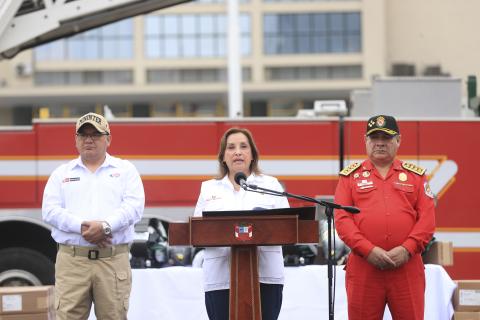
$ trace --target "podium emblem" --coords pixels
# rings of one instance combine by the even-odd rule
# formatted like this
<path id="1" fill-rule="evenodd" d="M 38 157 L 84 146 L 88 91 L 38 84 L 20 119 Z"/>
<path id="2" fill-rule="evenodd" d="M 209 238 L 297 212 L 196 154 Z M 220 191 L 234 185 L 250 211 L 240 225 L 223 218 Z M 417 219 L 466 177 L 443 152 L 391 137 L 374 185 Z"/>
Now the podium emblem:
<path id="1" fill-rule="evenodd" d="M 235 225 L 235 238 L 241 241 L 246 241 L 250 240 L 253 236 L 253 226 L 250 224 L 237 224 L 239 225 Z"/>

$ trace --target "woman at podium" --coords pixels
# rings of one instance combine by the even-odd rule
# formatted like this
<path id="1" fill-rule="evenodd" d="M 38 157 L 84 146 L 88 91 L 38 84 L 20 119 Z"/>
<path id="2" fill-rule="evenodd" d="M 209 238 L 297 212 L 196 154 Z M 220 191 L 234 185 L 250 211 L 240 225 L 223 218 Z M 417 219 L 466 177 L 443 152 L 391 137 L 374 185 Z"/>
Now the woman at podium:
<path id="1" fill-rule="evenodd" d="M 247 129 L 237 128 L 231 128 L 225 132 L 220 141 L 219 151 L 217 159 L 219 164 L 219 173 L 216 178 L 203 182 L 197 204 L 195 209 L 194 216 L 202 216 L 202 211 L 222 211 L 288 208 L 289 204 L 286 198 L 261 193 L 245 191 L 239 184 L 245 183 L 283 192 L 282 187 L 276 178 L 262 174 L 259 168 L 259 154 L 251 133 Z M 229 320 L 230 258 L 230 248 L 226 247 L 205 248 L 203 267 L 205 298 L 206 309 L 210 320 Z M 258 259 L 261 305 L 262 320 L 277 320 L 281 308 L 284 279 L 284 266 L 281 246 L 259 246 L 258 251 Z M 239 173 L 243 173 L 245 178 L 239 178 Z M 237 174 L 237 182 L 234 181 Z"/>

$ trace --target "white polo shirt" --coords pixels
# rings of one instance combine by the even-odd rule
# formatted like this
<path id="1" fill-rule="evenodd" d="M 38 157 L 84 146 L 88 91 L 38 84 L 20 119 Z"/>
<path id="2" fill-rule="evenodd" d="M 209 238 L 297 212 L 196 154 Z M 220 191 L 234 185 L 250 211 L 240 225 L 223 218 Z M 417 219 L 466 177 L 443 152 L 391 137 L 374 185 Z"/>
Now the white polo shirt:
<path id="1" fill-rule="evenodd" d="M 94 220 L 107 221 L 112 229 L 112 244 L 120 244 L 133 242 L 134 224 L 140 220 L 143 214 L 145 199 L 143 185 L 138 172 L 131 162 L 107 155 L 104 163 L 93 173 L 83 164 L 80 157 L 58 167 L 51 175 L 46 185 L 43 196 L 42 211 L 43 220 L 52 226 L 52 237 L 57 243 L 84 246 L 94 246 L 81 236 L 81 225 L 82 221 Z"/>
<path id="2" fill-rule="evenodd" d="M 289 204 L 287 198 L 246 191 L 242 189 L 236 192 L 227 175 L 223 179 L 219 180 L 214 179 L 203 182 L 201 188 L 199 198 L 195 209 L 194 216 L 202 216 L 202 211 L 243 210 L 251 210 L 255 208 L 271 209 L 276 208 L 288 208 Z M 203 263 L 204 285 L 205 291 L 229 289 L 230 285 L 230 248 L 226 247 L 216 247 L 214 248 L 206 248 Z M 259 253 L 259 280 L 262 283 L 277 284 L 284 284 L 284 266 L 282 250 L 281 246 L 260 246 L 258 251 Z M 276 178 L 265 175 L 257 175 L 251 174 L 247 179 L 247 183 L 278 191 L 283 191 L 282 187 Z"/>

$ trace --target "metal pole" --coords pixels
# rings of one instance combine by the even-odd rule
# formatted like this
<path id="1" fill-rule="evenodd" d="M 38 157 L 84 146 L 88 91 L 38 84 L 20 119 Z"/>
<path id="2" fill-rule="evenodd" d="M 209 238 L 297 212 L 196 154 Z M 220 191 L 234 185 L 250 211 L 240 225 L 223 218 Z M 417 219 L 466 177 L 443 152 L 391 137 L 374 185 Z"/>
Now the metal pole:
<path id="1" fill-rule="evenodd" d="M 339 117 L 339 171 L 343 170 L 344 166 L 344 118 L 341 114 Z"/>
<path id="2" fill-rule="evenodd" d="M 243 117 L 242 80 L 241 74 L 240 61 L 239 34 L 239 15 L 238 0 L 228 0 L 228 56 L 228 107 L 229 111 L 228 113 L 230 118 L 238 118 Z"/>
<path id="3" fill-rule="evenodd" d="M 328 206 L 325 209 L 327 219 L 328 231 L 328 257 L 327 261 L 328 279 L 328 302 L 329 316 L 329 320 L 334 320 L 333 292 L 333 259 L 332 254 L 333 256 L 332 249 L 332 228 L 333 208 Z"/>

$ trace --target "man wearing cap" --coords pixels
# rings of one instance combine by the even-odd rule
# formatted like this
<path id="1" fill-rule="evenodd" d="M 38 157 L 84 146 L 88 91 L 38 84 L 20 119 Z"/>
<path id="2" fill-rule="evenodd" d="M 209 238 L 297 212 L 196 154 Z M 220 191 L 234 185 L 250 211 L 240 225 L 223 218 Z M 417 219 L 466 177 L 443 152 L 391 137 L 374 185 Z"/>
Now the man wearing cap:
<path id="1" fill-rule="evenodd" d="M 103 116 L 93 113 L 89 113 L 77 119 L 75 143 L 80 157 L 58 167 L 51 175 L 44 190 L 42 209 L 43 220 L 52 226 L 52 237 L 59 244 L 55 268 L 55 306 L 57 319 L 87 319 L 94 301 L 97 320 L 110 320 L 126 319 L 131 287 L 131 271 L 129 261 L 129 243 L 133 241 L 134 224 L 140 220 L 144 209 L 144 191 L 141 179 L 135 167 L 129 161 L 110 156 L 107 151 L 112 139 L 108 123 Z"/>
<path id="2" fill-rule="evenodd" d="M 356 206 L 362 211 L 358 214 L 353 215 L 342 210 L 335 210 L 336 229 L 341 238 L 352 250 L 346 265 L 346 285 L 349 319 L 382 319 L 386 303 L 394 319 L 423 319 L 424 309 L 425 276 L 421 253 L 432 237 L 435 226 L 434 204 L 433 197 L 426 179 L 425 170 L 416 165 L 395 159 L 401 140 L 400 132 L 394 117 L 385 115 L 377 115 L 368 120 L 365 138 L 366 150 L 368 159 L 360 163 L 353 163 L 340 172 L 340 176 L 335 195 L 335 201 L 341 205 Z"/>

